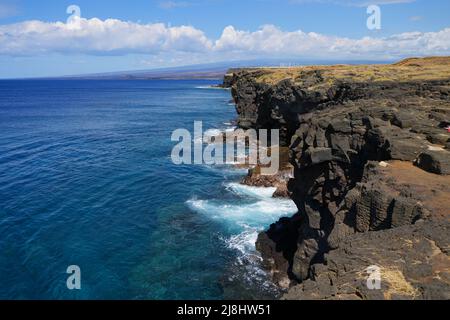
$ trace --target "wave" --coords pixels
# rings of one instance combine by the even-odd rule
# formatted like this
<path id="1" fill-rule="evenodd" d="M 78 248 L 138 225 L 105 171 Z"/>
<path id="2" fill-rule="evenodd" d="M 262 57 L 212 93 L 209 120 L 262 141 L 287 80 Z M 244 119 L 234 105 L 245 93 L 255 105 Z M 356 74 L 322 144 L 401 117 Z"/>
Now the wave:
<path id="1" fill-rule="evenodd" d="M 225 185 L 226 189 L 240 196 L 248 196 L 260 199 L 265 199 L 272 198 L 273 194 L 275 193 L 276 189 L 275 187 L 259 187 L 249 186 L 238 183 L 229 183 Z"/>
<path id="2" fill-rule="evenodd" d="M 193 141 L 199 143 L 209 143 L 211 140 L 211 138 L 220 137 L 221 135 L 233 132 L 237 129 L 237 128 L 238 127 L 230 125 L 232 126 L 227 126 L 227 128 L 219 129 L 215 128 L 206 130 L 203 134 L 203 136 L 198 137 L 194 137 Z"/>
<path id="3" fill-rule="evenodd" d="M 205 144 L 212 140 L 211 139 L 211 138 L 220 136 L 222 134 L 226 131 L 225 130 L 217 129 L 209 129 L 205 131 L 202 136 L 194 136 L 193 139 L 194 143 L 203 143 Z"/>
<path id="4" fill-rule="evenodd" d="M 210 85 L 206 85 L 204 86 L 197 86 L 194 88 L 199 89 L 203 89 L 220 90 L 229 90 L 231 89 L 217 86 Z"/>
<path id="5" fill-rule="evenodd" d="M 224 178 L 247 175 L 245 174 L 249 173 L 247 168 L 242 168 L 234 166 L 230 164 L 225 164 L 221 165 L 204 165 L 204 167 L 208 170 L 216 172 L 222 174 Z"/>
<path id="6" fill-rule="evenodd" d="M 224 226 L 225 233 L 222 238 L 226 247 L 236 254 L 236 258 L 230 266 L 229 277 L 230 281 L 244 282 L 247 287 L 258 288 L 258 292 L 265 292 L 271 295 L 277 294 L 278 288 L 271 282 L 268 273 L 262 268 L 262 258 L 255 246 L 259 233 L 280 218 L 286 216 L 291 216 L 296 213 L 298 209 L 293 201 L 289 199 L 272 198 L 276 188 L 254 187 L 234 182 L 224 184 L 224 188 L 235 196 L 236 200 L 224 199 L 211 199 L 205 200 L 194 198 L 187 201 L 187 206 L 193 211 L 217 221 Z"/>
<path id="7" fill-rule="evenodd" d="M 204 132 L 204 137 L 207 138 L 215 137 L 219 136 L 223 134 L 224 130 L 218 129 L 209 129 Z"/>
<path id="8" fill-rule="evenodd" d="M 206 200 L 192 199 L 186 202 L 191 210 L 207 216 L 214 220 L 219 221 L 231 235 L 221 237 L 227 248 L 234 252 L 236 257 L 230 266 L 229 279 L 231 281 L 243 282 L 249 288 L 258 288 L 259 293 L 264 292 L 273 296 L 277 293 L 278 289 L 272 282 L 269 275 L 262 266 L 262 257 L 255 247 L 259 232 L 260 232 L 283 216 L 289 216 L 297 213 L 297 208 L 292 200 L 272 198 L 273 188 L 257 188 L 245 186 L 240 187 L 238 184 L 232 183 L 227 186 L 230 191 L 243 197 L 246 197 L 257 201 L 249 203 L 230 203 L 226 201 L 216 200 Z"/>
<path id="9" fill-rule="evenodd" d="M 227 247 L 231 250 L 237 253 L 237 257 L 230 266 L 228 273 L 228 281 L 231 283 L 236 282 L 241 284 L 243 283 L 248 289 L 257 291 L 258 295 L 266 295 L 272 298 L 279 294 L 279 288 L 271 281 L 268 273 L 262 266 L 262 258 L 259 252 L 256 250 L 255 245 L 260 230 L 248 227 L 247 229 L 239 234 L 235 235 L 223 240 Z"/>
<path id="10" fill-rule="evenodd" d="M 230 237 L 224 240 L 228 248 L 235 250 L 239 253 L 238 258 L 238 263 L 242 265 L 246 263 L 259 263 L 262 259 L 259 253 L 256 251 L 255 246 L 257 239 L 259 231 L 255 228 L 249 228 L 239 234 Z"/>
<path id="11" fill-rule="evenodd" d="M 236 203 L 231 204 L 220 200 L 201 200 L 193 198 L 187 201 L 188 207 L 194 211 L 208 216 L 213 219 L 222 221 L 237 231 L 241 232 L 246 230 L 248 227 L 257 228 L 259 231 L 265 228 L 281 217 L 296 214 L 297 208 L 292 200 L 269 198 L 268 196 L 272 190 L 261 190 L 261 195 L 256 193 L 249 186 L 248 189 L 244 188 L 240 190 L 235 190 L 232 192 L 241 192 L 242 195 L 246 194 L 258 201 Z"/>
<path id="12" fill-rule="evenodd" d="M 233 132 L 236 131 L 237 127 L 232 125 L 230 125 L 226 130 L 225 128 L 225 133 L 229 132 Z"/>

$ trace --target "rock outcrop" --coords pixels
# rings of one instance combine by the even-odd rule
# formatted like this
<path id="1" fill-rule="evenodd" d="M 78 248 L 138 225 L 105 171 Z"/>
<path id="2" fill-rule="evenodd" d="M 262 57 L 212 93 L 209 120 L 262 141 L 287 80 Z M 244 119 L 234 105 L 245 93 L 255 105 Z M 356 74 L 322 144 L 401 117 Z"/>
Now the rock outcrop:
<path id="1" fill-rule="evenodd" d="M 241 69 L 228 75 L 227 85 L 231 87 L 238 114 L 238 125 L 244 129 L 251 128 L 280 129 L 281 144 L 290 148 L 290 162 L 294 167 L 294 178 L 289 181 L 288 189 L 299 210 L 295 217 L 282 219 L 258 236 L 257 248 L 263 256 L 265 266 L 271 271 L 275 282 L 290 289 L 285 298 L 289 299 L 396 298 L 435 298 L 448 299 L 450 288 L 450 262 L 448 257 L 450 192 L 450 133 L 446 129 L 450 122 L 450 58 L 408 59 L 394 65 L 313 67 L 278 69 Z M 363 280 L 365 269 L 373 265 L 379 266 L 386 283 L 382 290 L 368 290 Z"/>
<path id="2" fill-rule="evenodd" d="M 330 251 L 326 256 L 326 264 L 315 264 L 311 266 L 311 278 L 298 285 L 291 288 L 283 299 L 352 299 L 441 299 L 446 300 L 450 299 L 449 280 L 450 271 L 449 246 L 448 235 L 450 231 L 448 224 L 442 224 L 431 221 L 420 221 L 413 225 L 407 225 L 393 229 L 364 233 L 359 233 L 345 239 L 338 249 Z M 367 284 L 371 265 L 379 268 L 381 290 L 370 290 Z"/>
<path id="3" fill-rule="evenodd" d="M 293 167 L 289 161 L 289 148 L 276 148 L 271 151 L 271 153 L 276 151 L 279 156 L 279 169 L 277 173 L 273 175 L 261 175 L 261 165 L 256 166 L 249 169 L 248 174 L 241 182 L 242 184 L 250 186 L 261 187 L 274 187 L 277 189 L 273 195 L 274 198 L 290 198 L 291 194 L 288 188 L 288 183 L 291 178 L 293 178 Z"/>

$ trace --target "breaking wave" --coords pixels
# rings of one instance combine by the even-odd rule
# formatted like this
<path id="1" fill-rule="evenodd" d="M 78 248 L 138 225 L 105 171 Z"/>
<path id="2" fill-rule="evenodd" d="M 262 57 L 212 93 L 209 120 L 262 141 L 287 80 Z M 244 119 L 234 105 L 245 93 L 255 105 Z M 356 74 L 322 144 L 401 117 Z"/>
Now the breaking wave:
<path id="1" fill-rule="evenodd" d="M 240 268 L 244 270 L 243 279 L 249 285 L 258 285 L 268 291 L 276 291 L 267 274 L 261 266 L 261 257 L 255 246 L 259 232 L 263 230 L 283 216 L 291 216 L 297 212 L 297 208 L 293 201 L 289 199 L 279 199 L 271 197 L 277 188 L 267 188 L 247 186 L 235 182 L 224 184 L 224 188 L 234 196 L 232 200 L 211 199 L 205 200 L 193 198 L 186 202 L 188 207 L 195 212 L 202 214 L 220 223 L 229 231 L 229 235 L 227 235 L 222 238 L 227 248 L 235 252 L 237 257 L 233 268 Z M 235 278 L 238 276 L 234 275 L 229 278 Z"/>

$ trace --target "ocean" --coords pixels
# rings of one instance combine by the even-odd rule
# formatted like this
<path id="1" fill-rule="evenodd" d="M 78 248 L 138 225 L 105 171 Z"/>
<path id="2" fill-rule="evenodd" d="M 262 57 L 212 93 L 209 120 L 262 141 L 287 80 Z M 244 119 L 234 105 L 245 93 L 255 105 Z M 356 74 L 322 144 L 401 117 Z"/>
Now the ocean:
<path id="1" fill-rule="evenodd" d="M 260 258 L 254 246 L 258 232 L 267 228 L 280 217 L 292 215 L 297 210 L 292 200 L 272 198 L 273 188 L 261 189 L 238 184 L 247 171 L 231 166 L 173 165 L 170 155 L 175 143 L 170 140 L 174 129 L 184 128 L 193 132 L 194 121 L 203 121 L 204 129 L 229 130 L 236 115 L 229 90 L 209 88 L 217 81 L 102 81 L 0 80 L 0 299 L 271 299 L 279 294 L 260 265 Z M 69 290 L 66 285 L 67 267 L 75 264 L 81 269 L 81 290 Z"/>

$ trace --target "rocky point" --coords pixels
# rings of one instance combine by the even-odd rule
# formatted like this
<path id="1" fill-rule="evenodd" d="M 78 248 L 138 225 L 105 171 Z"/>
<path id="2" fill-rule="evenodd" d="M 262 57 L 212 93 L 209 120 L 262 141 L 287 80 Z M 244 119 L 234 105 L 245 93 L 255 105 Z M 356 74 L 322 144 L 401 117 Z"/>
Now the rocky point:
<path id="1" fill-rule="evenodd" d="M 392 65 L 349 66 L 345 65 L 286 68 L 258 68 L 229 70 L 224 85 L 231 88 L 237 111 L 239 127 L 246 129 L 253 128 L 280 129 L 281 147 L 288 148 L 292 173 L 284 191 L 279 178 L 262 177 L 252 171 L 244 182 L 254 185 L 276 184 L 283 196 L 290 196 L 298 207 L 298 213 L 292 217 L 282 219 L 260 234 L 256 245 L 262 256 L 264 265 L 272 274 L 274 282 L 287 290 L 284 299 L 450 299 L 449 221 L 450 195 L 450 134 L 447 129 L 450 125 L 450 57 L 407 59 Z M 380 266 L 382 282 L 381 290 L 369 290 L 366 285 L 366 269 L 371 265 Z"/>

